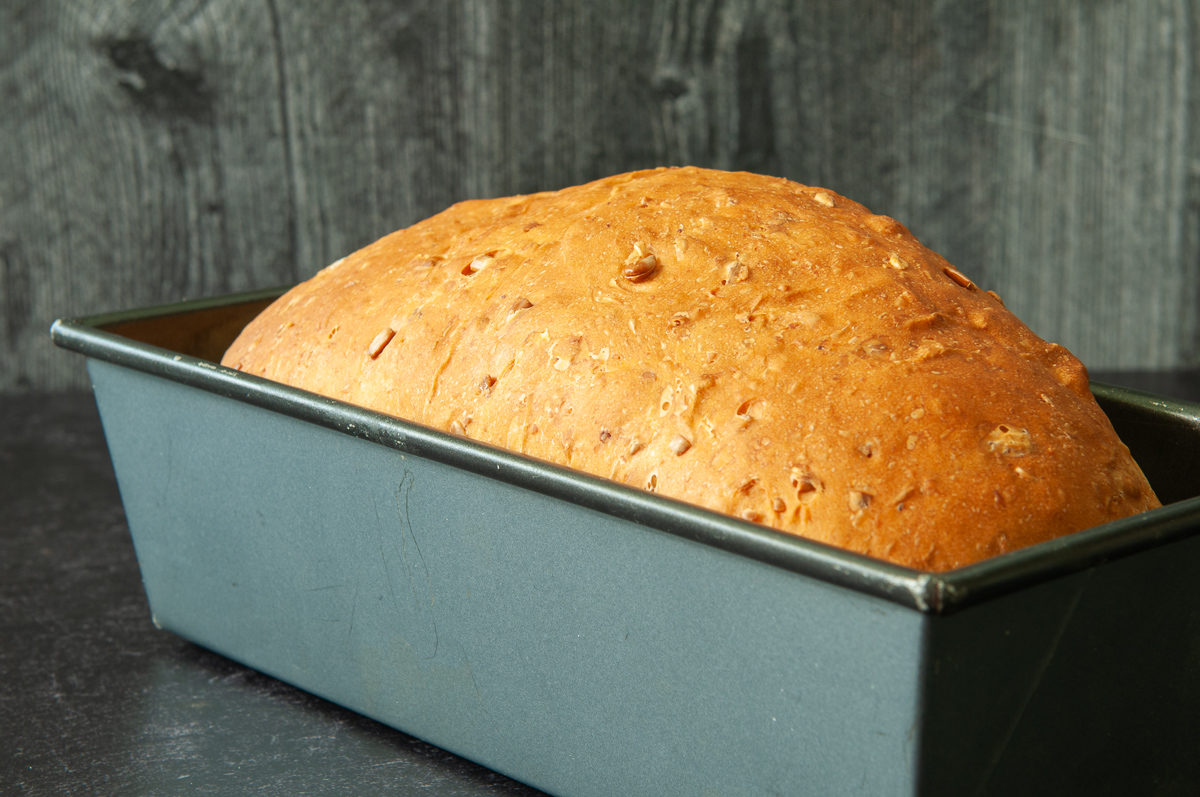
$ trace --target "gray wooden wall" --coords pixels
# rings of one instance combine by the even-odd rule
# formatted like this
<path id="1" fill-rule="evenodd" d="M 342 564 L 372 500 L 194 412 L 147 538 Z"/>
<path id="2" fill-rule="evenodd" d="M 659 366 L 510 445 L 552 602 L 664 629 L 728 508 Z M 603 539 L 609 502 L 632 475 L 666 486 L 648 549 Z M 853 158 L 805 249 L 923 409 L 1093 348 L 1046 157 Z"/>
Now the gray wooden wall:
<path id="1" fill-rule="evenodd" d="M 46 331 L 51 319 L 292 282 L 375 238 L 462 199 L 555 188 L 638 167 L 684 163 L 759 171 L 830 187 L 904 223 L 982 285 L 996 290 L 1039 334 L 1067 345 L 1094 368 L 1153 368 L 1200 365 L 1200 4 L 1184 0 L 964 2 L 845 0 L 594 0 L 590 2 L 252 0 L 6 0 L 0 14 L 0 391 L 75 387 L 86 382 L 78 357 L 51 348 Z"/>

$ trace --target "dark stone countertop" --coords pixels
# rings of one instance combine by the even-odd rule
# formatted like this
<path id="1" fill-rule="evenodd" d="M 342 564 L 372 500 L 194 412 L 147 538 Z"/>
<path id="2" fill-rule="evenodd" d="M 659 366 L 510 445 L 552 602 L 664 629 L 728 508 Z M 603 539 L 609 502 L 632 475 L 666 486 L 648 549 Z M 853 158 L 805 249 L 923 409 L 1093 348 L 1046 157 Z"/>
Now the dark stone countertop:
<path id="1" fill-rule="evenodd" d="M 96 410 L 90 394 L 0 396 L 0 714 L 0 792 L 24 794 L 210 793 L 333 794 L 529 795 L 541 793 L 439 749 L 256 672 L 156 628 L 152 624 Z M 1200 399 L 1200 371 L 1165 373 L 1094 374 L 1095 379 L 1180 398 Z"/>
<path id="2" fill-rule="evenodd" d="M 189 643 L 153 626 L 94 402 L 89 394 L 0 396 L 0 686 L 0 794 L 320 794 L 534 795 L 542 793 Z"/>

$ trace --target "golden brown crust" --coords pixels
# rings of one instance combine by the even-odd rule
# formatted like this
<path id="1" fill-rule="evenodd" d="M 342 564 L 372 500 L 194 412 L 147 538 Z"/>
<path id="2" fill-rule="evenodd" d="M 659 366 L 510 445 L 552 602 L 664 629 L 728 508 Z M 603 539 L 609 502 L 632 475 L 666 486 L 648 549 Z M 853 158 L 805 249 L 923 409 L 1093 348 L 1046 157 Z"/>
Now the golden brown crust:
<path id="1" fill-rule="evenodd" d="M 464 203 L 370 245 L 289 292 L 245 329 L 223 360 L 229 366 L 880 558 L 923 569 L 945 570 L 1159 505 L 1147 482 L 1089 393 L 1086 369 L 1063 348 L 1040 340 L 988 293 L 919 242 L 900 224 L 829 191 L 762 176 L 687 168 L 626 174 L 552 193 Z"/>

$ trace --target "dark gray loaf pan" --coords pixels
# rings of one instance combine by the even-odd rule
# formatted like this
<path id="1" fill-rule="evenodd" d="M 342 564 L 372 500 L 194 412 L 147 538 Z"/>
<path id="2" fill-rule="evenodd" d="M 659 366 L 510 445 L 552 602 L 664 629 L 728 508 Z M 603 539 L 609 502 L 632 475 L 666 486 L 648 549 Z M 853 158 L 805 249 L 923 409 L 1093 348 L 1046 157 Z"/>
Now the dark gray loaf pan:
<path id="1" fill-rule="evenodd" d="M 1163 499 L 1165 507 L 945 574 L 930 574 L 886 564 L 216 366 L 223 348 L 278 291 L 55 323 L 53 340 L 86 356 L 155 623 L 208 648 L 556 795 L 829 795 L 1200 794 L 1200 425 L 1200 406 L 1097 385 L 1093 391 Z"/>

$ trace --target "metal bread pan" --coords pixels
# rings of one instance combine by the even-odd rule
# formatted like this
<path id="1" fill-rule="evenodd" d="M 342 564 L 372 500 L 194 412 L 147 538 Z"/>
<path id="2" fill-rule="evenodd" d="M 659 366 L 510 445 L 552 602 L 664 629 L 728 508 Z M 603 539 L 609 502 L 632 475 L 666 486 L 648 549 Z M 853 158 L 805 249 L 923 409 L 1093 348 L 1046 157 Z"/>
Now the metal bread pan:
<path id="1" fill-rule="evenodd" d="M 51 333 L 59 346 L 85 353 L 155 623 L 208 648 L 557 795 L 663 794 L 1184 794 L 1200 790 L 1200 601 L 1194 575 L 1200 568 L 1200 406 L 1097 385 L 1093 391 L 1167 506 L 947 573 L 926 573 L 884 563 L 223 368 L 214 362 L 245 323 L 278 291 L 56 323 Z"/>

